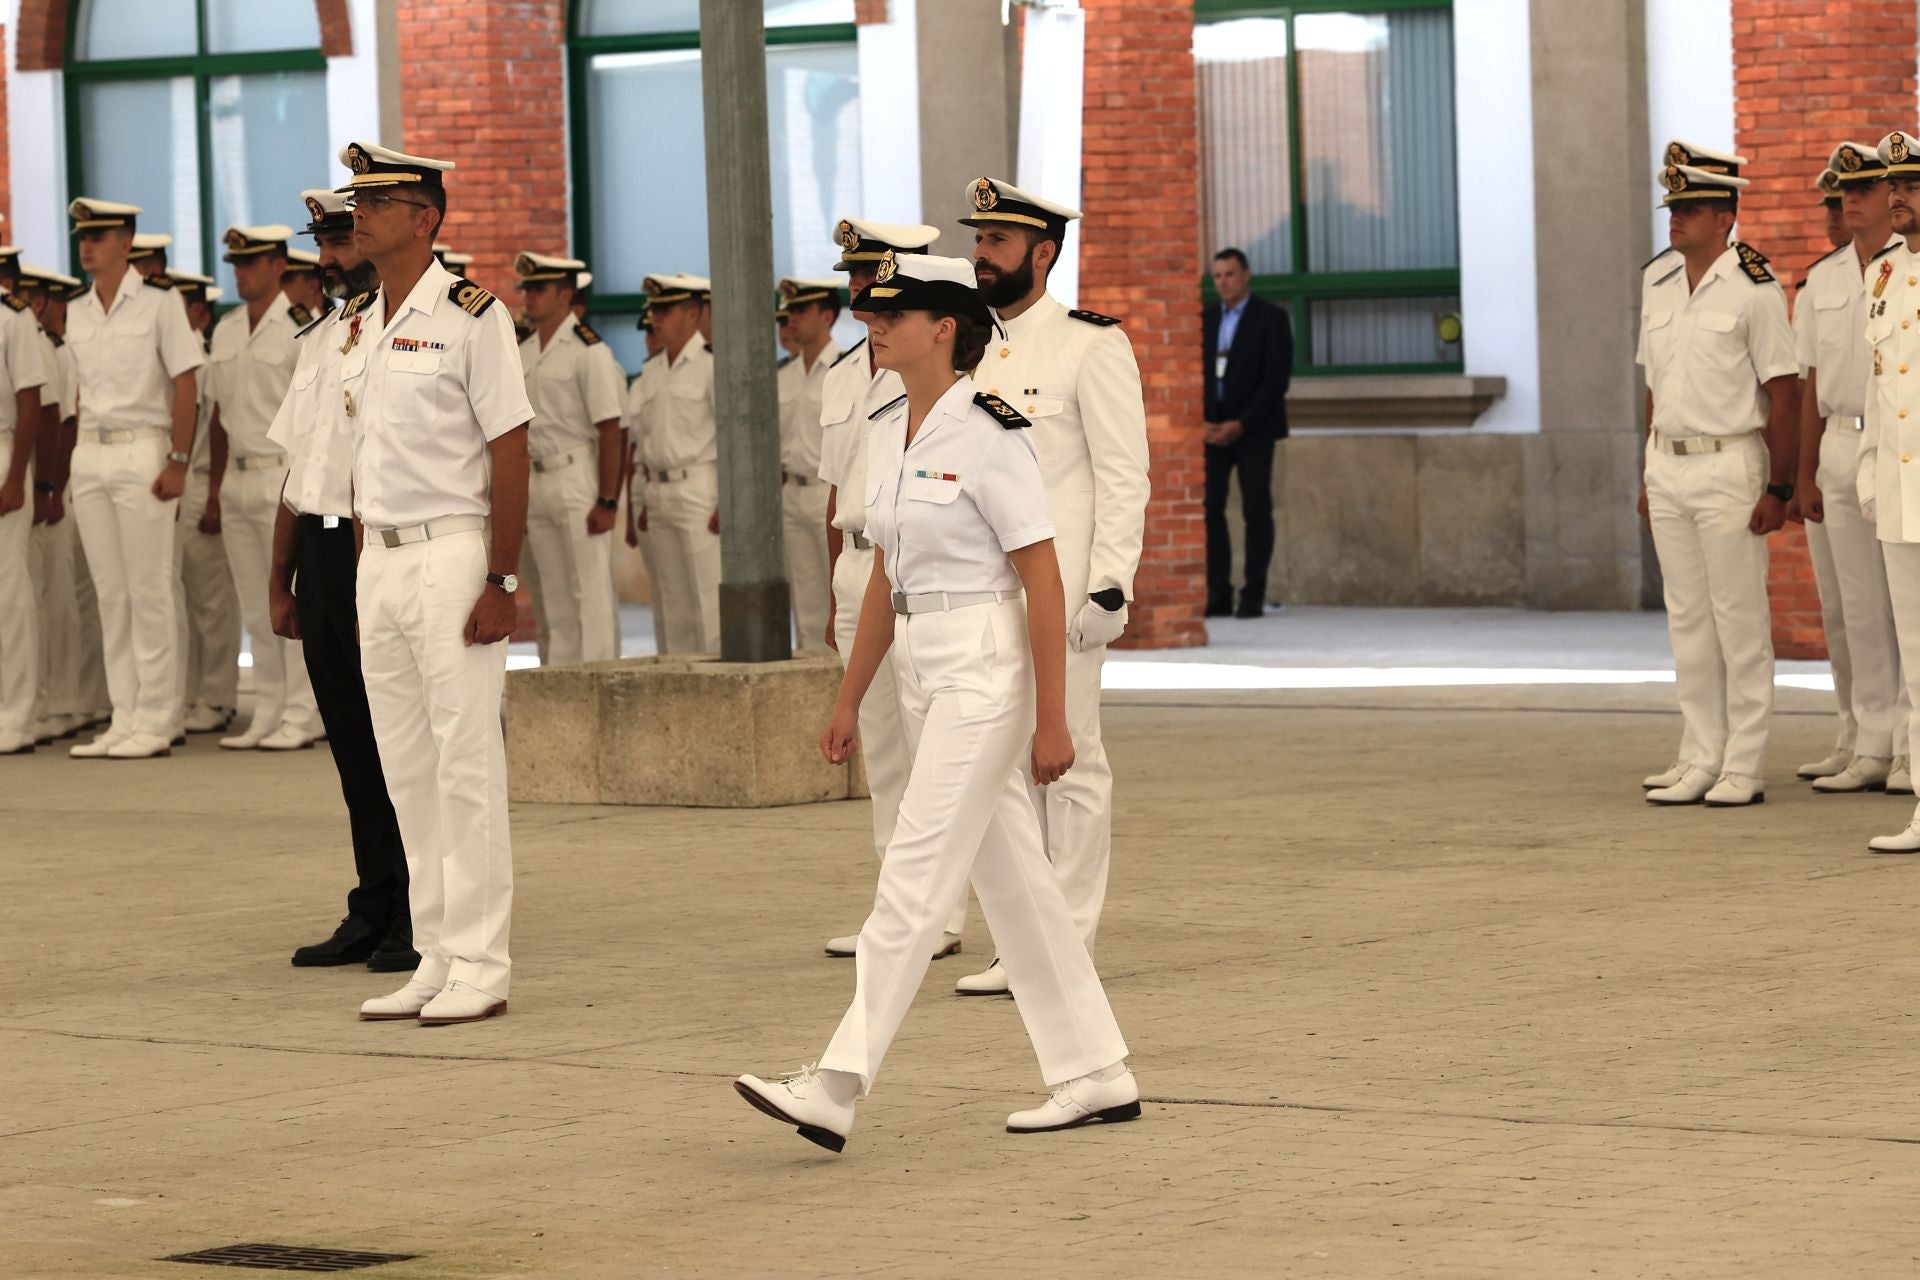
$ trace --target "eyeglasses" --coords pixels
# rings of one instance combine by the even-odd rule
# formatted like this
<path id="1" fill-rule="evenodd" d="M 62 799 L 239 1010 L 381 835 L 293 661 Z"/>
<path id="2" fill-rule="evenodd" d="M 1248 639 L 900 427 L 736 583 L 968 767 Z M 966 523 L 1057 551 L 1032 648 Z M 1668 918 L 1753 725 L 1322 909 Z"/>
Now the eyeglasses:
<path id="1" fill-rule="evenodd" d="M 406 205 L 418 208 L 428 208 L 427 203 L 402 199 L 396 196 L 378 193 L 367 193 L 349 196 L 345 201 L 346 208 L 351 211 L 364 207 L 369 210 L 377 211 L 391 205 Z"/>

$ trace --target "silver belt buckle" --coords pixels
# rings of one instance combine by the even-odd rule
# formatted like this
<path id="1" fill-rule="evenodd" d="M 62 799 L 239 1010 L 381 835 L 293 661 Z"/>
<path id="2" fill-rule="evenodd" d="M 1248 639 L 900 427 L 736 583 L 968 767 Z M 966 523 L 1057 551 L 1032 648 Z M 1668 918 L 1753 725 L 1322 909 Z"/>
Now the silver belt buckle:
<path id="1" fill-rule="evenodd" d="M 1864 431 L 1864 416 L 1852 416 L 1847 419 L 1850 426 L 1853 431 L 1858 432 Z"/>
<path id="2" fill-rule="evenodd" d="M 400 531 L 396 529 L 380 529 L 379 532 L 383 545 L 388 548 L 397 548 L 403 544 L 399 535 Z"/>
<path id="3" fill-rule="evenodd" d="M 892 593 L 892 606 L 895 613 L 903 616 L 909 614 L 908 598 L 904 593 L 896 591 Z"/>
<path id="4" fill-rule="evenodd" d="M 334 515 L 324 515 L 322 518 L 322 528 L 326 530 L 331 530 L 339 528 L 341 523 L 341 518 Z"/>

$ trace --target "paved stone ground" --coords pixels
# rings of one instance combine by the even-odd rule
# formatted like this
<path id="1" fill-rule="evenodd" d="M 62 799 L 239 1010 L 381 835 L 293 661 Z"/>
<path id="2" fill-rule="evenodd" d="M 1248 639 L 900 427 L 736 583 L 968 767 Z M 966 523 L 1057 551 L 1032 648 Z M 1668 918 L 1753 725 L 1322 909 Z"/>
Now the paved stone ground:
<path id="1" fill-rule="evenodd" d="M 1920 860 L 1867 856 L 1864 837 L 1904 825 L 1906 801 L 1812 796 L 1789 773 L 1827 744 L 1821 695 L 1783 693 L 1766 806 L 1728 813 L 1648 810 L 1635 784 L 1672 752 L 1671 690 L 1546 688 L 1137 696 L 1108 712 L 1119 787 L 1116 868 L 1099 958 L 1151 1103 L 1141 1123 L 1033 1138 L 1004 1134 L 1003 1115 L 1042 1093 L 1012 1004 L 944 995 L 990 948 L 976 921 L 963 958 L 938 964 L 843 1157 L 832 1157 L 749 1110 L 727 1087 L 733 1073 L 787 1069 L 820 1051 L 851 989 L 851 966 L 818 955 L 821 940 L 856 924 L 872 889 L 860 802 L 751 814 L 525 807 L 514 813 L 519 892 L 513 1013 L 486 1025 L 438 1030 L 354 1021 L 357 1001 L 396 984 L 363 971 L 295 971 L 285 955 L 334 921 L 345 874 L 344 821 L 324 755 L 232 757 L 199 740 L 171 762 L 77 763 L 47 753 L 0 762 L 0 1277 L 232 1276 L 153 1260 L 187 1250 L 263 1240 L 422 1255 L 363 1275 L 401 1278 L 715 1276 L 1849 1277 L 1911 1275 L 1920 1264 L 1920 1062 L 1913 930 Z"/>

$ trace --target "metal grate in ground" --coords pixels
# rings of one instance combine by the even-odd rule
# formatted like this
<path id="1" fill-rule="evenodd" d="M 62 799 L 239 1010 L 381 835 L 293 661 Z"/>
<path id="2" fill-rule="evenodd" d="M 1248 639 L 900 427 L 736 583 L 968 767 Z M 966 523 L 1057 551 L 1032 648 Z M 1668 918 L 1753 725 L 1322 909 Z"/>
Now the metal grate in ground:
<path id="1" fill-rule="evenodd" d="M 371 1267 L 391 1262 L 410 1260 L 417 1255 L 374 1253 L 262 1243 L 248 1243 L 220 1247 L 160 1259 L 173 1262 L 304 1273 L 338 1273 Z"/>

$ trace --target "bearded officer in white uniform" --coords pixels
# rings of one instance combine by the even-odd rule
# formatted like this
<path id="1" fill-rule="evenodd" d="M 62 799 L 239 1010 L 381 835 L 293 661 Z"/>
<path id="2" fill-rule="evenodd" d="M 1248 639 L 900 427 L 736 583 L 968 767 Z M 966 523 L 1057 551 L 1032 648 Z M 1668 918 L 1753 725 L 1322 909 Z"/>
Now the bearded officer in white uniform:
<path id="1" fill-rule="evenodd" d="M 269 587 L 275 525 L 289 466 L 288 453 L 267 434 L 289 387 L 297 354 L 296 336 L 316 318 L 306 306 L 289 302 L 281 287 L 290 226 L 229 227 L 225 236 L 225 260 L 232 265 L 243 305 L 228 312 L 216 325 L 208 364 L 214 402 L 212 481 L 220 508 L 222 535 L 253 657 L 254 712 L 245 732 L 220 739 L 221 748 L 279 750 L 311 748 L 324 731 L 299 642 L 281 637 L 272 628 Z"/>
<path id="2" fill-rule="evenodd" d="M 423 1026 L 473 1022 L 507 1011 L 512 875 L 501 702 L 526 514 L 528 402 L 508 310 L 484 289 L 439 267 L 430 248 L 447 206 L 443 175 L 453 165 L 355 141 L 340 156 L 355 176 L 345 189 L 354 206 L 355 244 L 376 267 L 382 285 L 373 298 L 344 317 L 341 410 L 354 422 L 354 511 L 366 529 L 356 582 L 362 665 L 375 736 L 406 852 L 414 944 L 422 962 L 404 988 L 361 1006 L 364 1020 L 419 1019 Z"/>
<path id="3" fill-rule="evenodd" d="M 789 278 L 779 281 L 781 341 L 792 353 L 778 370 L 784 555 L 799 649 L 827 649 L 831 596 L 830 563 L 827 542 L 827 490 L 819 476 L 822 443 L 821 394 L 829 368 L 842 352 L 831 331 L 842 309 L 839 281 Z"/>
<path id="4" fill-rule="evenodd" d="M 1641 509 L 1648 517 L 1662 571 L 1683 727 L 1682 758 L 1664 774 L 1648 779 L 1647 801 L 1657 805 L 1743 806 L 1764 800 L 1764 755 L 1773 697 L 1773 652 L 1767 591 L 1767 535 L 1783 525 L 1797 463 L 1797 368 L 1783 290 L 1756 249 L 1728 241 L 1746 179 L 1670 164 L 1658 174 L 1679 259 L 1644 298 L 1638 362 L 1647 370 L 1649 428 Z"/>
<path id="5" fill-rule="evenodd" d="M 1885 171 L 1892 230 L 1902 242 L 1875 262 L 1865 275 L 1865 335 L 1870 349 L 1863 431 L 1858 452 L 1856 492 L 1864 516 L 1875 524 L 1885 565 L 1909 704 L 1915 701 L 1920 681 L 1920 131 L 1894 131 L 1880 141 L 1874 155 Z M 1898 834 L 1870 838 L 1868 847 L 1877 853 L 1920 853 L 1920 810 Z"/>
<path id="6" fill-rule="evenodd" d="M 1803 372 L 1800 419 L 1799 476 L 1791 515 L 1803 518 L 1820 598 L 1842 727 L 1836 750 L 1850 753 L 1843 769 L 1827 774 L 1824 760 L 1801 768 L 1818 792 L 1912 791 L 1907 763 L 1909 710 L 1902 692 L 1897 642 L 1884 564 L 1874 526 L 1859 509 L 1855 485 L 1871 354 L 1863 333 L 1867 278 L 1879 269 L 1877 259 L 1901 245 L 1891 229 L 1884 172 L 1873 144 L 1843 141 L 1833 152 L 1826 172 L 1852 239 L 1813 265 L 1795 302 L 1794 317 L 1797 357 Z"/>
<path id="7" fill-rule="evenodd" d="M 650 276 L 642 282 L 654 331 L 662 343 L 662 353 L 643 366 L 642 377 L 657 379 L 645 396 L 640 421 L 639 457 L 646 486 L 646 527 L 654 546 L 656 608 L 663 613 L 667 654 L 714 653 L 719 649 L 720 554 L 714 374 L 711 348 L 702 335 L 712 287 L 707 279 L 683 274 Z"/>
<path id="8" fill-rule="evenodd" d="M 12 292 L 0 292 L 0 755 L 32 753 L 36 740 L 36 706 L 40 684 L 40 621 L 31 563 L 31 532 L 35 515 L 30 471 L 42 426 L 41 391 L 46 384 L 47 348 L 28 302 Z M 9 284 L 17 278 L 20 249 L 3 245 L 0 255 Z"/>
<path id="9" fill-rule="evenodd" d="M 821 387 L 822 434 L 820 476 L 827 486 L 827 539 L 832 583 L 830 625 L 833 646 L 845 661 L 850 654 L 864 596 L 872 571 L 875 549 L 865 533 L 868 441 L 874 412 L 905 394 L 898 373 L 875 366 L 870 342 L 864 338 L 830 362 Z M 900 701 L 890 664 L 880 664 L 859 709 L 859 745 L 869 789 L 875 855 L 882 858 L 893 835 L 912 760 Z M 934 226 L 891 224 L 859 218 L 840 219 L 834 236 L 842 254 L 834 269 L 847 273 L 848 296 L 857 297 L 873 283 L 879 265 L 888 254 L 923 253 L 940 235 Z M 961 951 L 967 897 L 963 889 L 931 957 L 936 960 Z M 858 933 L 831 938 L 825 948 L 827 955 L 846 959 L 855 956 Z"/>
<path id="10" fill-rule="evenodd" d="M 549 641 L 544 661 L 560 665 L 618 658 L 618 626 L 611 567 L 612 531 L 617 518 L 624 449 L 622 422 L 625 374 L 599 335 L 573 314 L 572 299 L 584 261 L 523 251 L 514 263 L 532 332 L 520 345 L 520 357 L 535 416 L 528 438 L 532 464 L 526 549 L 535 569 L 535 604 Z"/>
<path id="11" fill-rule="evenodd" d="M 78 370 L 78 438 L 72 464 L 74 509 L 96 593 L 113 714 L 108 730 L 69 751 L 76 758 L 136 759 L 170 755 L 172 733 L 180 718 L 172 567 L 175 526 L 198 414 L 195 372 L 204 364 L 204 352 L 169 281 L 133 273 L 126 264 L 139 207 L 82 197 L 69 205 L 83 268 L 93 277 L 93 288 L 69 307 L 67 336 Z"/>
<path id="12" fill-rule="evenodd" d="M 981 288 L 1003 331 L 973 374 L 977 387 L 1006 401 L 1033 423 L 1031 436 L 1046 483 L 1068 609 L 1067 706 L 1077 765 L 1063 782 L 1035 792 L 1051 861 L 1082 937 L 1091 950 L 1105 897 L 1111 849 L 1112 772 L 1100 735 L 1101 670 L 1107 645 L 1124 633 L 1141 551 L 1150 485 L 1144 404 L 1135 354 L 1117 319 L 1065 306 L 1046 293 L 1046 281 L 1063 245 L 1067 226 L 1081 213 L 998 180 L 982 177 L 964 189 L 971 213 L 960 221 L 975 230 L 974 260 Z M 1004 970 L 998 964 L 957 984 L 961 995 L 999 994 L 1008 991 Z"/>

